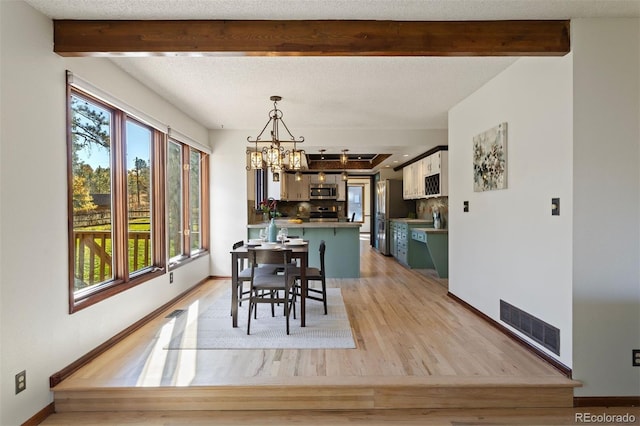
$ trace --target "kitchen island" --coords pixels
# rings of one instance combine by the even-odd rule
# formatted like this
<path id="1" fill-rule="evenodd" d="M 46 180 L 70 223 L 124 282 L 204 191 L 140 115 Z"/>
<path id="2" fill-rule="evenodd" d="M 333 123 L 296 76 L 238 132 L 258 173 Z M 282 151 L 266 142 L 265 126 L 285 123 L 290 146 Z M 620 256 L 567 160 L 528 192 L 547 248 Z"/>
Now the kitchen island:
<path id="1" fill-rule="evenodd" d="M 320 267 L 319 250 L 320 241 L 324 240 L 326 244 L 325 260 L 326 278 L 360 278 L 360 243 L 359 239 L 361 223 L 353 222 L 313 222 L 293 223 L 286 220 L 276 220 L 276 225 L 279 229 L 284 227 L 288 229 L 288 234 L 309 241 L 309 266 Z M 248 224 L 247 239 L 259 238 L 259 230 L 267 227 L 268 223 Z"/>

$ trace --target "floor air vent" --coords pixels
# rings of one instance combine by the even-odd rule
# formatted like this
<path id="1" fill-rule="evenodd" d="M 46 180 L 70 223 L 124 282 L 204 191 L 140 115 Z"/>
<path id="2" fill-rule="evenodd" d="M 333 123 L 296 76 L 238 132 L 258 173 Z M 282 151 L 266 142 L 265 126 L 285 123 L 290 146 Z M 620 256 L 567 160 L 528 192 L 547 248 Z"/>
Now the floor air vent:
<path id="1" fill-rule="evenodd" d="M 186 311 L 182 309 L 177 309 L 168 314 L 165 318 L 172 318 L 177 317 L 181 315 Z"/>
<path id="2" fill-rule="evenodd" d="M 560 330 L 557 328 L 537 318 L 500 299 L 500 320 L 510 325 L 524 334 L 542 345 L 557 355 L 560 355 Z"/>

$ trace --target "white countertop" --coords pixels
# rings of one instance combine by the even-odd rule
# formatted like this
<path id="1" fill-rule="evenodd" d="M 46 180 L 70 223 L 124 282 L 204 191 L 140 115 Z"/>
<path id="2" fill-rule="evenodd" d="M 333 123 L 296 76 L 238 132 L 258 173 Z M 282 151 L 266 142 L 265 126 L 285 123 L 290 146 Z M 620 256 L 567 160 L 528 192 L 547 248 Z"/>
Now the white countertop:
<path id="1" fill-rule="evenodd" d="M 391 218 L 388 220 L 399 222 L 413 224 L 433 224 L 433 220 L 421 219 L 401 218 Z"/>
<path id="2" fill-rule="evenodd" d="M 275 222 L 277 227 L 281 228 L 283 227 L 290 228 L 359 228 L 363 225 L 359 222 L 313 222 L 293 223 L 286 220 L 276 220 Z M 250 224 L 247 225 L 248 228 L 265 228 L 269 223 L 263 222 L 264 223 Z"/>
<path id="3" fill-rule="evenodd" d="M 426 228 L 412 228 L 412 231 L 419 231 L 427 233 L 448 233 L 448 229 L 444 229 Z"/>

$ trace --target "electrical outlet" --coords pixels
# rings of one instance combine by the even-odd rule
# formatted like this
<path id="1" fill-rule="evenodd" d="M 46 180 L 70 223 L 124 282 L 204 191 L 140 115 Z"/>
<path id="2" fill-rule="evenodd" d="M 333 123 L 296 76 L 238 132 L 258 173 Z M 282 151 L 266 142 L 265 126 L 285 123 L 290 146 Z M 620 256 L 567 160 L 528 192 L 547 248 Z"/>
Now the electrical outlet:
<path id="1" fill-rule="evenodd" d="M 640 367 L 640 349 L 633 349 L 632 352 L 633 359 L 632 360 L 632 365 L 635 367 Z"/>
<path id="2" fill-rule="evenodd" d="M 174 280 L 173 276 L 173 272 L 170 272 L 169 278 L 170 280 L 170 284 L 173 283 L 173 278 Z"/>
<path id="3" fill-rule="evenodd" d="M 464 201 L 463 204 L 463 212 L 469 212 L 469 201 Z"/>
<path id="4" fill-rule="evenodd" d="M 15 394 L 17 394 L 25 390 L 26 388 L 26 370 L 23 370 L 23 371 L 15 375 Z"/>

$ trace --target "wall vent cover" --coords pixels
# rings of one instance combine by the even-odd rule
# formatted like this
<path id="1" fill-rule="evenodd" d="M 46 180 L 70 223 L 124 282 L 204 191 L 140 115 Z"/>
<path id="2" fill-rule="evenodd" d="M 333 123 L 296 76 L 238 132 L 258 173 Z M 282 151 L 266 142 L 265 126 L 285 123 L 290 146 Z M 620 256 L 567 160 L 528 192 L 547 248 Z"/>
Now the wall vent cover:
<path id="1" fill-rule="evenodd" d="M 177 317 L 183 314 L 186 311 L 183 309 L 179 309 L 172 311 L 172 312 L 165 316 L 165 318 L 172 318 Z"/>
<path id="2" fill-rule="evenodd" d="M 540 344 L 557 355 L 560 355 L 560 330 L 536 317 L 500 299 L 500 320 L 508 324 Z"/>

